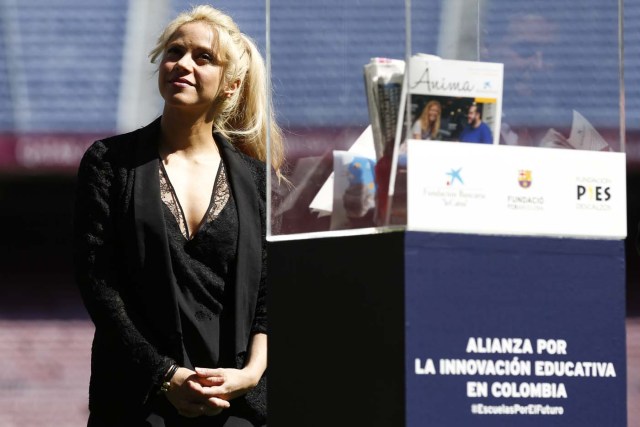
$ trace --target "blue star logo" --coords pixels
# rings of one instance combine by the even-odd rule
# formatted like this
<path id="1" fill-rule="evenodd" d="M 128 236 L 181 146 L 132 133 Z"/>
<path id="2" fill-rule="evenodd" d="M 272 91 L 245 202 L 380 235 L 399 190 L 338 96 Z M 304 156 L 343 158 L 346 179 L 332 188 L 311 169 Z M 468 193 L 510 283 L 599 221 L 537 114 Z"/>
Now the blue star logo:
<path id="1" fill-rule="evenodd" d="M 458 168 L 457 170 L 451 169 L 450 172 L 446 173 L 447 176 L 448 174 L 451 178 L 448 182 L 447 180 L 447 185 L 453 185 L 457 179 L 461 183 L 459 184 L 464 184 L 460 174 L 462 168 Z"/>

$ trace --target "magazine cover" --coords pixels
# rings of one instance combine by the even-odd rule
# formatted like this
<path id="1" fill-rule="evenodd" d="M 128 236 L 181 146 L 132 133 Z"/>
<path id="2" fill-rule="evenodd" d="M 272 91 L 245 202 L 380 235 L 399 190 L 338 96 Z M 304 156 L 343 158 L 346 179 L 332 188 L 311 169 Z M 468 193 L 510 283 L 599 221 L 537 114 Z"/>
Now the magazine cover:
<path id="1" fill-rule="evenodd" d="M 503 73 L 503 64 L 495 63 L 449 60 L 444 60 L 428 55 L 419 54 L 411 58 L 408 75 L 403 88 L 403 99 L 409 98 L 407 114 L 402 113 L 403 121 L 399 126 L 407 126 L 410 133 L 405 139 L 430 140 L 487 144 L 499 144 L 502 103 Z M 396 136 L 405 134 L 397 129 Z M 400 110 L 405 109 L 405 103 L 401 103 Z M 397 144 L 403 142 L 396 139 Z"/>

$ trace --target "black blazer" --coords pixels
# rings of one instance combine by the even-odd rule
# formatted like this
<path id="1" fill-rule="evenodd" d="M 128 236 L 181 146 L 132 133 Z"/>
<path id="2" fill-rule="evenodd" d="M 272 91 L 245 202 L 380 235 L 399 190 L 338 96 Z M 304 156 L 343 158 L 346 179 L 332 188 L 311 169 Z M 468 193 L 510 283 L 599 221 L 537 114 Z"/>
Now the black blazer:
<path id="1" fill-rule="evenodd" d="M 95 142 L 86 152 L 79 168 L 74 227 L 74 256 L 77 282 L 86 307 L 96 327 L 92 351 L 92 371 L 90 387 L 89 407 L 93 414 L 112 419 L 136 418 L 143 415 L 156 397 L 156 392 L 169 366 L 174 362 L 181 365 L 184 359 L 176 297 L 159 187 L 157 143 L 160 135 L 160 118 L 149 125 L 136 131 Z M 213 134 L 219 146 L 237 207 L 239 224 L 235 290 L 235 333 L 233 338 L 239 369 L 243 363 L 251 332 L 266 332 L 265 237 L 265 164 L 241 153 L 221 136 Z M 265 383 L 260 385 L 245 397 L 257 414 L 266 415 Z"/>

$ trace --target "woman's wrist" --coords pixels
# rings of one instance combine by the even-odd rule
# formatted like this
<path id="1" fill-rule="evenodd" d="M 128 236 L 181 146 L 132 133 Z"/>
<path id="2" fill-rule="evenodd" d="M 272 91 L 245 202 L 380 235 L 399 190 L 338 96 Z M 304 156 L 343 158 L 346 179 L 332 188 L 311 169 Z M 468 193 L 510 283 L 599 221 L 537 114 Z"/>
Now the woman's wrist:
<path id="1" fill-rule="evenodd" d="M 175 374 L 173 376 L 170 381 L 172 387 L 177 387 L 182 385 L 189 377 L 193 375 L 194 372 L 188 369 L 183 367 L 179 367 Z"/>
<path id="2" fill-rule="evenodd" d="M 250 390 L 256 387 L 264 372 L 254 367 L 250 366 L 246 366 L 241 369 L 247 380 Z"/>
<path id="3" fill-rule="evenodd" d="M 258 383 L 264 374 L 267 368 L 267 335 L 264 333 L 256 333 L 252 335 L 249 347 L 248 358 L 245 365 L 242 369 L 243 372 L 251 383 L 251 388 L 254 388 Z"/>
<path id="4" fill-rule="evenodd" d="M 159 393 L 164 393 L 168 392 L 172 385 L 172 380 L 174 377 L 179 368 L 179 366 L 178 365 L 174 363 L 169 367 L 162 380 L 161 385 L 159 391 Z"/>

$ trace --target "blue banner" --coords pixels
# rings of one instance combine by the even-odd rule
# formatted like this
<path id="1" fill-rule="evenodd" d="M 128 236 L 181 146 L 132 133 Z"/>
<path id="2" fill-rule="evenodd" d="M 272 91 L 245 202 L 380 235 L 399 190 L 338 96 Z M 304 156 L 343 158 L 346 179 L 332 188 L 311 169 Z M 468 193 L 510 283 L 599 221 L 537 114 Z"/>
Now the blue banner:
<path id="1" fill-rule="evenodd" d="M 624 268 L 624 249 L 622 241 L 507 237 L 407 232 L 405 244 L 405 338 L 406 414 L 407 426 L 581 426 L 626 426 L 626 398 Z"/>

